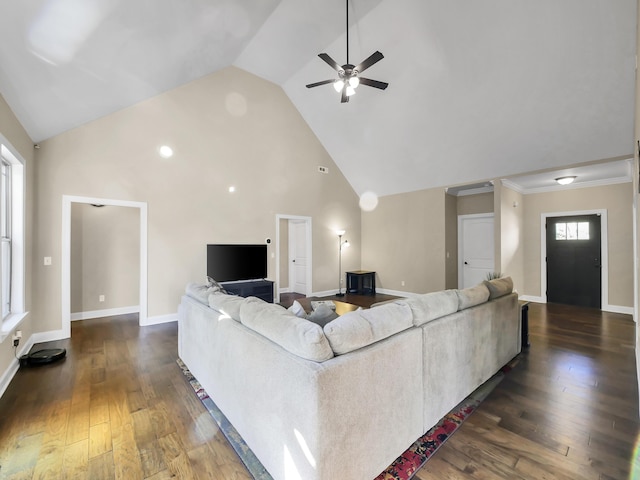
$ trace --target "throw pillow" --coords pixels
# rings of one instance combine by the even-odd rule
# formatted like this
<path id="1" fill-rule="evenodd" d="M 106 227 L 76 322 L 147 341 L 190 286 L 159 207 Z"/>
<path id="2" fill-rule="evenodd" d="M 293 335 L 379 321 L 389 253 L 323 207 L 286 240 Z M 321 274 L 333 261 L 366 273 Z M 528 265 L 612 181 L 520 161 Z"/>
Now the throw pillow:
<path id="1" fill-rule="evenodd" d="M 338 318 L 338 314 L 327 305 L 323 304 L 319 304 L 316 309 L 306 316 L 307 320 L 317 324 L 321 327 L 324 327 L 326 324 L 335 319 Z"/>
<path id="2" fill-rule="evenodd" d="M 296 299 L 293 303 L 287 310 L 292 313 L 297 317 L 301 318 L 305 318 L 307 314 L 303 307 L 301 305 Z"/>
<path id="3" fill-rule="evenodd" d="M 223 286 L 219 284 L 216 280 L 212 278 L 207 276 L 207 278 L 208 286 L 214 289 L 214 291 L 218 291 L 222 293 L 226 294 L 228 293 L 224 288 Z"/>
<path id="4" fill-rule="evenodd" d="M 211 293 L 215 293 L 217 291 L 215 289 L 211 288 L 208 284 L 188 283 L 185 288 L 185 293 L 190 297 L 195 299 L 201 303 L 208 305 L 208 297 Z"/>
<path id="5" fill-rule="evenodd" d="M 489 290 L 490 295 L 489 296 L 490 300 L 509 294 L 513 291 L 513 282 L 510 276 L 506 276 L 508 277 L 504 277 L 487 281 L 485 279 L 484 283 Z"/>

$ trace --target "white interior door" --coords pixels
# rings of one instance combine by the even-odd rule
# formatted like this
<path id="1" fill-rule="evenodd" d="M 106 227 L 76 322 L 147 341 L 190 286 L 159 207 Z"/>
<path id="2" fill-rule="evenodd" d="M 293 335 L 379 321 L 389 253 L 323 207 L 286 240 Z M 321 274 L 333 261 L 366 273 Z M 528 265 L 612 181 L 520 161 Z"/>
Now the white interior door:
<path id="1" fill-rule="evenodd" d="M 459 273 L 459 288 L 466 288 L 474 286 L 486 279 L 487 274 L 494 271 L 494 214 L 482 214 L 480 215 L 462 215 L 458 217 Z"/>
<path id="2" fill-rule="evenodd" d="M 306 229 L 306 223 L 302 221 L 289 220 L 289 256 L 290 266 L 289 270 L 290 286 L 294 292 L 307 295 L 307 267 L 308 263 Z"/>

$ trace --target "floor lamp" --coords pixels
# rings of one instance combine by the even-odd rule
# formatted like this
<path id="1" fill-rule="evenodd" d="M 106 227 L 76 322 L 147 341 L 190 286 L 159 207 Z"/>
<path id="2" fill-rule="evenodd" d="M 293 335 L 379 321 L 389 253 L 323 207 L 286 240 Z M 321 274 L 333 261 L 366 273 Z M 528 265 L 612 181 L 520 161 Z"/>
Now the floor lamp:
<path id="1" fill-rule="evenodd" d="M 342 279 L 341 272 L 341 263 L 342 251 L 343 247 L 345 248 L 349 246 L 349 243 L 346 239 L 343 243 L 342 238 L 345 233 L 345 229 L 336 231 L 339 239 L 339 280 L 338 282 L 339 288 L 338 292 L 336 296 L 340 297 L 344 296 L 341 289 L 341 283 Z"/>

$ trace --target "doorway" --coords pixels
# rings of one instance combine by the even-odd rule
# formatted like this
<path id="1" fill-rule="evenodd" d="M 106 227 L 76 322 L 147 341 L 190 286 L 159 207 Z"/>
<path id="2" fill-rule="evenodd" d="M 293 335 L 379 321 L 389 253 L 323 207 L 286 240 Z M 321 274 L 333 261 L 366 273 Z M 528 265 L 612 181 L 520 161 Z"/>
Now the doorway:
<path id="1" fill-rule="evenodd" d="M 107 206 L 100 204 L 89 204 L 74 202 L 71 207 L 71 321 L 92 319 L 139 312 L 139 257 L 140 253 L 139 226 L 139 208 Z"/>
<path id="2" fill-rule="evenodd" d="M 284 215 L 276 215 L 276 279 L 278 302 L 281 293 L 297 293 L 309 296 L 312 290 L 312 230 L 311 217 Z"/>
<path id="3" fill-rule="evenodd" d="M 488 274 L 495 270 L 494 241 L 494 213 L 489 214 L 482 214 L 462 215 L 458 216 L 458 288 L 462 289 L 475 286 L 487 278 Z"/>
<path id="4" fill-rule="evenodd" d="M 571 302 L 566 304 L 588 306 L 609 311 L 609 265 L 607 235 L 607 209 L 585 210 L 566 212 L 551 212 L 541 214 L 540 223 L 540 273 L 541 301 L 562 303 Z M 559 272 L 556 260 L 552 258 L 550 267 L 547 257 L 558 255 L 549 251 L 548 238 L 555 230 L 555 226 L 547 227 L 548 219 L 561 219 L 559 223 L 579 223 L 577 219 L 590 219 L 595 217 L 599 220 L 599 227 L 590 224 L 588 228 L 599 228 L 593 240 L 599 242 L 599 256 L 594 256 L 597 247 L 588 253 L 589 257 L 580 257 L 584 252 L 567 252 L 568 259 L 577 258 L 580 265 L 576 268 L 591 270 L 590 280 L 586 282 L 595 293 L 589 293 L 581 292 L 585 285 L 581 278 L 576 280 L 584 284 L 571 287 L 578 289 L 568 293 L 572 298 L 567 299 L 565 293 L 559 292 L 565 297 L 558 297 L 554 283 L 558 277 L 562 282 L 564 277 L 570 277 L 565 281 L 570 282 L 583 274 L 577 273 L 566 274 Z M 561 248 L 570 249 L 573 243 L 580 249 L 580 242 L 585 242 L 585 239 L 577 240 L 567 240 L 566 246 Z M 559 236 L 565 235 L 561 231 L 566 228 L 571 228 L 571 239 L 577 234 L 577 225 L 569 227 L 560 226 Z M 564 265 L 565 269 L 571 272 L 574 267 Z M 595 296 L 600 298 L 588 300 L 586 298 Z M 593 238 L 594 234 L 590 232 L 588 237 Z M 566 240 L 553 240 L 560 243 Z"/>
<path id="5" fill-rule="evenodd" d="M 548 217 L 546 223 L 547 271 L 547 302 L 602 309 L 602 298 L 601 217 L 597 214 L 587 215 L 564 216 L 558 217 Z"/>
<path id="6" fill-rule="evenodd" d="M 69 338 L 71 334 L 71 220 L 72 204 L 76 203 L 139 208 L 140 232 L 139 269 L 139 326 L 147 325 L 147 204 L 142 202 L 136 202 L 64 195 L 62 209 L 62 257 L 61 261 L 62 275 L 61 295 L 62 317 L 62 338 Z"/>

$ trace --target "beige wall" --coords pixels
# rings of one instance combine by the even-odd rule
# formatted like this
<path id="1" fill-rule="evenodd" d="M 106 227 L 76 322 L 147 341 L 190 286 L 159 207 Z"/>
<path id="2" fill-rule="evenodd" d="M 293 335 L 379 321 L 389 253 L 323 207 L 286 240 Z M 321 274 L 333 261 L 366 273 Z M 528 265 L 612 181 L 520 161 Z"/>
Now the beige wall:
<path id="1" fill-rule="evenodd" d="M 313 292 L 334 289 L 336 276 L 334 228 L 347 229 L 354 246 L 349 257 L 344 258 L 344 269 L 360 268 L 360 213 L 357 196 L 280 87 L 233 67 L 221 71 L 43 142 L 39 151 L 37 184 L 39 221 L 35 244 L 36 259 L 47 254 L 54 258 L 54 265 L 47 270 L 37 269 L 34 279 L 39 298 L 34 307 L 36 328 L 41 331 L 61 329 L 60 273 L 61 231 L 61 199 L 64 194 L 148 203 L 148 312 L 150 317 L 174 314 L 186 283 L 203 279 L 206 273 L 206 243 L 262 243 L 266 237 L 275 238 L 276 214 L 310 216 L 313 220 Z M 176 154 L 168 160 L 158 157 L 157 148 L 164 144 L 171 146 Z M 269 254 L 269 277 L 275 278 L 275 259 Z M 329 175 L 317 173 L 317 165 L 329 166 Z M 275 242 L 271 242 L 269 253 L 275 253 Z M 228 193 L 231 185 L 236 187 L 235 193 Z"/>
<path id="2" fill-rule="evenodd" d="M 26 220 L 25 224 L 26 234 L 26 263 L 25 294 L 26 310 L 31 311 L 33 300 L 33 292 L 30 273 L 32 266 L 32 252 L 33 244 L 32 239 L 34 234 L 33 195 L 34 171 L 33 154 L 34 150 L 33 143 L 1 95 L 0 96 L 0 134 L 4 137 L 23 159 L 25 163 L 26 189 Z M 0 375 L 7 371 L 15 358 L 10 334 L 0 345 Z M 19 348 L 23 346 L 35 331 L 33 315 L 28 315 L 19 327 L 23 334 L 23 343 Z"/>
<path id="3" fill-rule="evenodd" d="M 446 274 L 445 283 L 445 288 L 450 289 L 454 289 L 458 287 L 458 218 L 457 214 L 458 202 L 459 198 L 451 195 L 445 195 L 445 270 Z"/>
<path id="4" fill-rule="evenodd" d="M 280 244 L 276 247 L 280 249 L 279 256 L 279 269 L 280 274 L 279 278 L 281 290 L 290 288 L 289 281 L 289 219 L 280 219 L 279 233 L 280 235 Z"/>
<path id="5" fill-rule="evenodd" d="M 140 224 L 140 212 L 138 208 L 111 206 L 95 207 L 89 204 L 73 203 L 71 210 L 71 313 L 91 312 L 97 310 L 114 309 L 139 306 Z M 100 294 L 105 296 L 105 302 L 98 301 Z"/>
<path id="6" fill-rule="evenodd" d="M 524 212 L 524 235 L 523 239 L 524 251 L 524 284 L 520 294 L 538 297 L 542 295 L 541 288 L 541 214 L 547 213 L 585 211 L 603 209 L 607 210 L 608 222 L 608 245 L 609 270 L 608 280 L 609 286 L 608 295 L 609 305 L 627 307 L 633 307 L 633 230 L 632 207 L 633 196 L 631 183 L 588 188 L 566 190 L 555 192 L 525 195 L 523 200 Z"/>
<path id="7" fill-rule="evenodd" d="M 422 293 L 445 289 L 445 235 L 445 190 L 440 188 L 381 197 L 377 207 L 373 212 L 362 212 L 362 269 L 377 271 L 377 287 L 390 290 Z"/>
<path id="8" fill-rule="evenodd" d="M 486 213 L 494 213 L 494 192 L 486 192 L 488 193 L 483 193 L 471 195 L 465 195 L 457 197 L 457 215 L 466 215 Z"/>
<path id="9" fill-rule="evenodd" d="M 496 269 L 505 275 L 509 275 L 513 280 L 515 289 L 521 291 L 524 285 L 524 247 L 525 237 L 523 232 L 524 224 L 524 204 L 522 194 L 514 191 L 502 185 L 500 189 L 499 208 L 500 215 L 495 216 L 499 218 L 500 228 L 498 232 L 500 239 L 500 256 L 499 263 L 496 264 Z"/>

